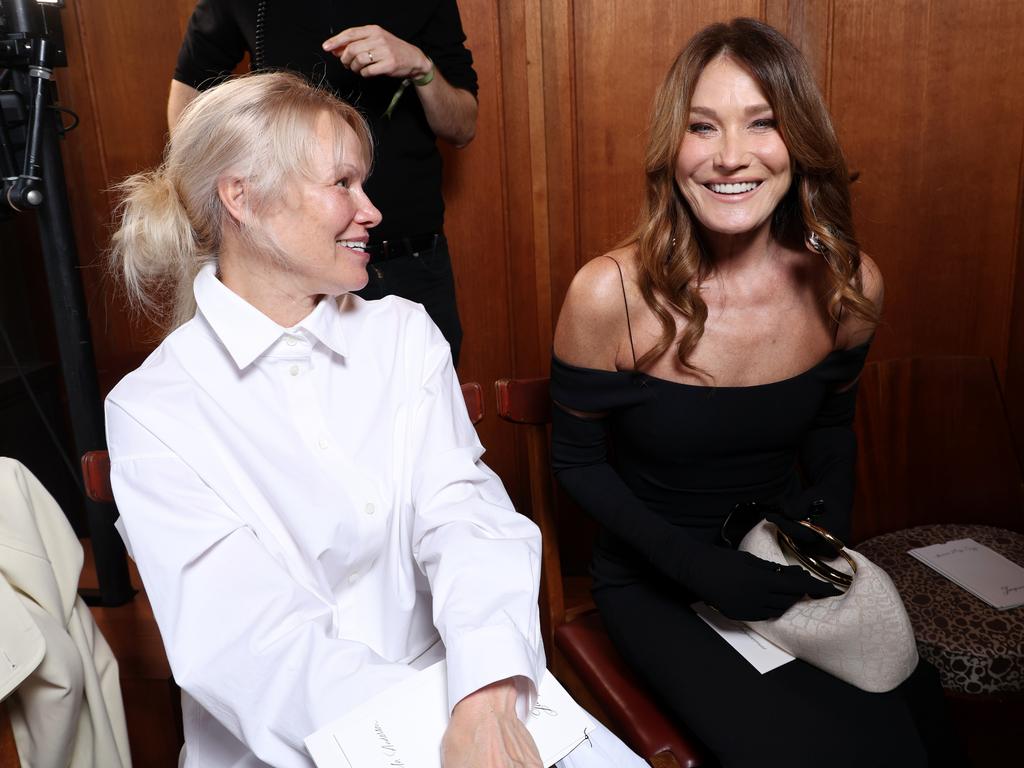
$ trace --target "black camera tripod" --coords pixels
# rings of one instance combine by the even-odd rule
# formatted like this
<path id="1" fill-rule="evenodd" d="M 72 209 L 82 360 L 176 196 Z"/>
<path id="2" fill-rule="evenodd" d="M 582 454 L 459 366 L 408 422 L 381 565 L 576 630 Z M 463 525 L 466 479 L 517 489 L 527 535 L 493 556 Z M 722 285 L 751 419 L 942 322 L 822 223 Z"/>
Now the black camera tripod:
<path id="1" fill-rule="evenodd" d="M 89 325 L 81 281 L 58 138 L 64 130 L 54 97 L 53 67 L 66 65 L 59 10 L 64 0 L 0 0 L 0 171 L 3 175 L 0 205 L 19 213 L 35 212 L 67 396 L 76 455 L 106 448 L 102 410 Z M 112 504 L 102 504 L 85 498 L 84 502 L 99 584 L 98 592 L 82 594 L 89 603 L 115 606 L 129 601 L 134 593 L 130 584 L 124 547 L 113 525 L 118 513 Z"/>

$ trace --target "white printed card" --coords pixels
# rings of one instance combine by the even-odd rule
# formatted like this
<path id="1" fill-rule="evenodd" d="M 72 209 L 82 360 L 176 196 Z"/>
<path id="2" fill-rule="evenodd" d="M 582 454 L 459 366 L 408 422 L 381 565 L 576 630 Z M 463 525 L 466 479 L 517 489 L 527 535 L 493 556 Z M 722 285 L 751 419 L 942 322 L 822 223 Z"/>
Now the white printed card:
<path id="1" fill-rule="evenodd" d="M 728 618 L 701 602 L 696 602 L 690 606 L 710 627 L 762 674 L 792 661 L 795 657 L 770 642 L 743 623 Z"/>
<path id="2" fill-rule="evenodd" d="M 306 747 L 318 768 L 441 768 L 440 746 L 448 721 L 446 664 L 442 660 L 403 682 L 386 690 L 305 739 Z M 540 682 L 537 701 L 525 724 L 536 743 L 544 765 L 552 766 L 584 741 L 595 723 L 548 671 Z"/>
<path id="3" fill-rule="evenodd" d="M 909 550 L 909 554 L 997 609 L 1004 610 L 1024 605 L 1024 568 L 986 546 L 971 539 L 966 538 Z"/>

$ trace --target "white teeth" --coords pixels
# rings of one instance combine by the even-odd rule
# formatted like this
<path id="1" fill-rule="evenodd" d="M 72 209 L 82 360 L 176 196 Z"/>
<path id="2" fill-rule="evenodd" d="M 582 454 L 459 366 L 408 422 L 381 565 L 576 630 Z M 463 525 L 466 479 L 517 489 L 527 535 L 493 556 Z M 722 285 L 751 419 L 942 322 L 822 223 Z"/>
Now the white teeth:
<path id="1" fill-rule="evenodd" d="M 366 244 L 360 241 L 355 241 L 340 240 L 336 241 L 337 245 L 355 250 L 365 251 L 366 247 Z"/>
<path id="2" fill-rule="evenodd" d="M 760 182 L 746 182 L 744 183 L 729 183 L 721 184 L 711 183 L 706 186 L 714 192 L 722 194 L 739 194 L 753 190 L 758 186 Z"/>

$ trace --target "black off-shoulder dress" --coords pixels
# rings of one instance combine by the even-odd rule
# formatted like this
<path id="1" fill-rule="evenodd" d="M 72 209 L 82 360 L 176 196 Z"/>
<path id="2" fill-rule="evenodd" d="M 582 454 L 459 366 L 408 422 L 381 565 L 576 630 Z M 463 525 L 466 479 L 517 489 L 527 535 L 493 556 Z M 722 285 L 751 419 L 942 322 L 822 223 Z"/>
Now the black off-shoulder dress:
<path id="1" fill-rule="evenodd" d="M 672 712 L 701 738 L 725 766 L 889 766 L 960 765 L 960 753 L 950 738 L 935 670 L 924 664 L 899 689 L 883 694 L 866 693 L 798 660 L 761 675 L 704 624 L 688 606 L 702 596 L 688 591 L 680 566 L 694 547 L 723 546 L 718 535 L 727 513 L 741 500 L 804 505 L 811 497 L 826 499 L 826 526 L 845 536 L 852 502 L 856 445 L 852 429 L 857 380 L 869 347 L 865 346 L 834 351 L 807 371 L 782 381 L 749 387 L 697 386 L 668 381 L 632 371 L 611 372 L 575 367 L 556 359 L 552 361 L 553 463 L 559 481 L 602 528 L 592 563 L 595 600 L 615 645 Z M 565 408 L 604 416 L 588 420 L 566 412 Z"/>

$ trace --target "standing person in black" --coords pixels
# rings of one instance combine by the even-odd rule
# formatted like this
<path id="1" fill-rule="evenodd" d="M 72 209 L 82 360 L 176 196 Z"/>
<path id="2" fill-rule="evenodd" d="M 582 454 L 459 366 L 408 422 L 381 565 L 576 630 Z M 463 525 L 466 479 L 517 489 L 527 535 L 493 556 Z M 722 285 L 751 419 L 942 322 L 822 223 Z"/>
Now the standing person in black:
<path id="1" fill-rule="evenodd" d="M 477 80 L 455 0 L 200 0 L 191 16 L 171 84 L 168 106 L 168 123 L 172 129 L 181 111 L 198 93 L 225 78 L 249 53 L 251 69 L 287 69 L 302 73 L 315 84 L 325 83 L 340 97 L 356 106 L 369 121 L 375 142 L 375 166 L 365 188 L 384 216 L 381 225 L 372 232 L 368 285 L 358 295 L 371 299 L 393 294 L 422 303 L 450 345 L 453 360 L 457 365 L 462 336 L 449 253 L 443 230 L 442 161 L 435 139 L 441 138 L 459 148 L 469 143 L 475 134 Z"/>
<path id="2" fill-rule="evenodd" d="M 584 265 L 570 287 L 556 328 L 552 372 L 554 469 L 561 483 L 603 529 L 593 557 L 594 597 L 614 644 L 670 711 L 696 733 L 724 766 L 804 767 L 961 765 L 948 744 L 936 671 L 923 662 L 902 685 L 886 693 L 866 693 L 798 659 L 762 675 L 707 626 L 689 606 L 702 600 L 737 621 L 778 617 L 796 602 L 836 593 L 797 566 L 783 568 L 725 545 L 720 532 L 730 510 L 760 508 L 780 527 L 796 533 L 796 521 L 818 510 L 820 523 L 844 539 L 849 529 L 856 449 L 852 427 L 857 382 L 882 308 L 882 274 L 854 239 L 846 165 L 824 103 L 801 53 L 777 31 L 755 20 L 739 19 L 700 31 L 675 60 L 656 99 L 646 155 L 646 195 L 638 227 L 626 245 Z"/>

